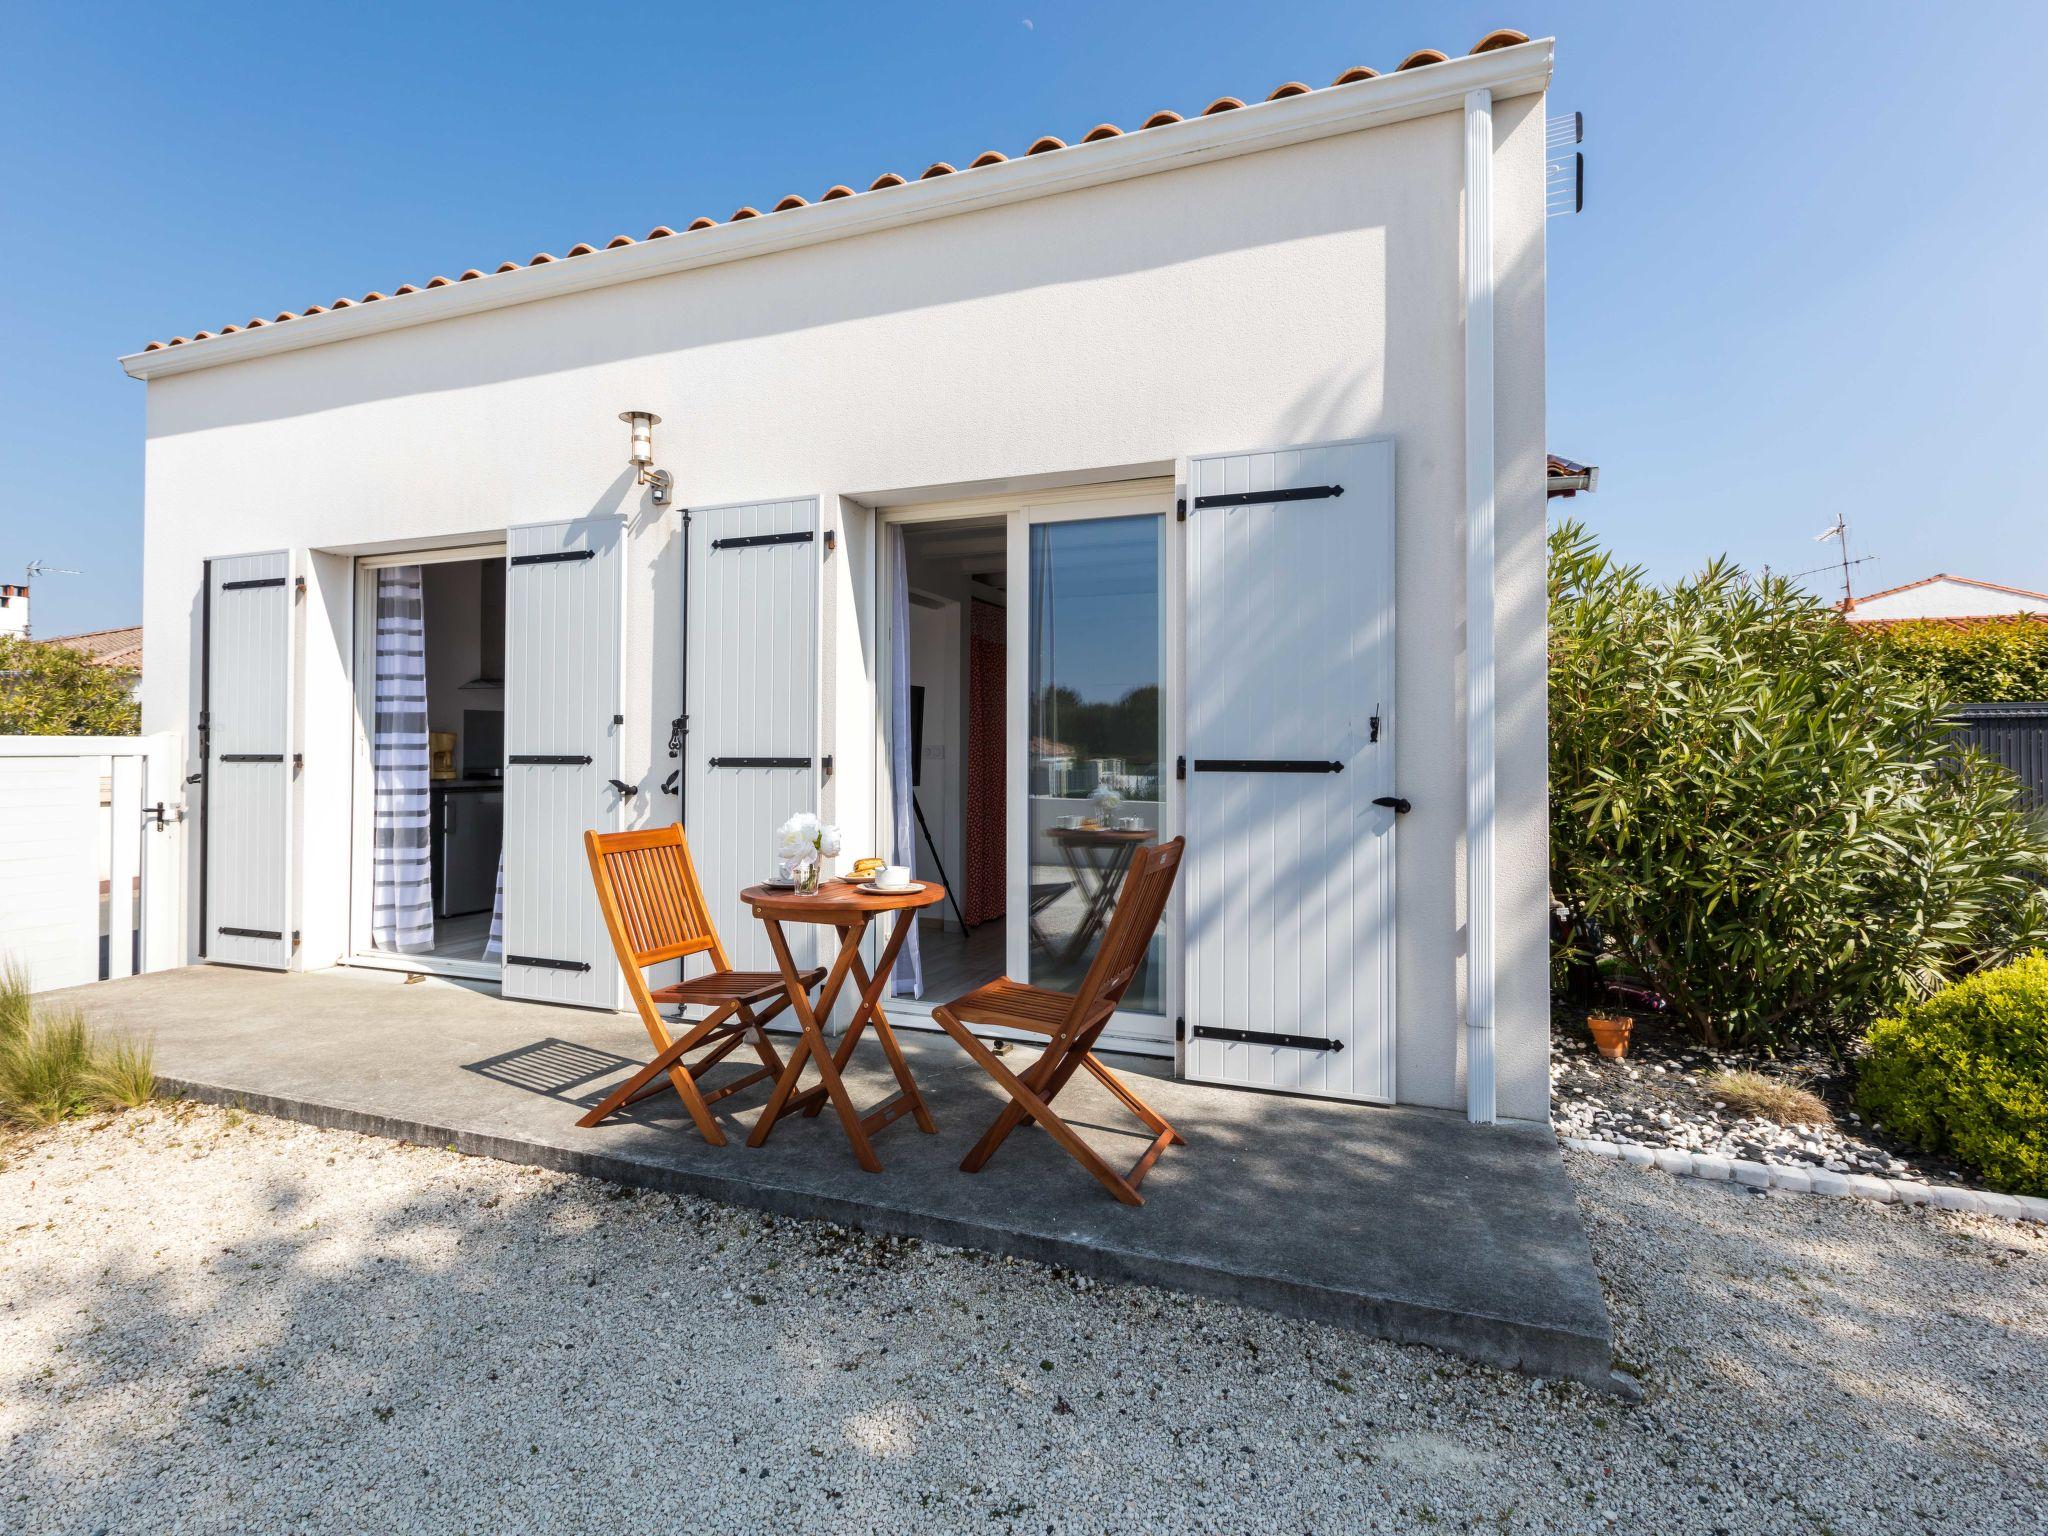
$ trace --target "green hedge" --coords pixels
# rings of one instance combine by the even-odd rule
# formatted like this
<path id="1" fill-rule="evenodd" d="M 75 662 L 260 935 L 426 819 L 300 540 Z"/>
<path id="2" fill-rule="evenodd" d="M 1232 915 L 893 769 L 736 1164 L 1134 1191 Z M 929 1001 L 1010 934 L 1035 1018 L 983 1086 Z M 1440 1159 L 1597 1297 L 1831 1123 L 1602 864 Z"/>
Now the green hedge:
<path id="1" fill-rule="evenodd" d="M 1976 620 L 1962 625 L 1937 621 L 1920 621 L 1852 628 L 1870 643 L 1883 649 L 1897 666 L 1933 684 L 1942 697 L 1953 703 L 2033 702 L 2048 699 L 2048 622 L 2024 618 Z"/>
<path id="2" fill-rule="evenodd" d="M 1862 1110 L 1895 1135 L 1975 1167 L 1992 1186 L 2015 1193 L 2048 1196 L 2048 956 L 2036 953 L 2010 965 L 1976 974 L 1878 1023 L 1871 1029 L 1857 1097 Z"/>

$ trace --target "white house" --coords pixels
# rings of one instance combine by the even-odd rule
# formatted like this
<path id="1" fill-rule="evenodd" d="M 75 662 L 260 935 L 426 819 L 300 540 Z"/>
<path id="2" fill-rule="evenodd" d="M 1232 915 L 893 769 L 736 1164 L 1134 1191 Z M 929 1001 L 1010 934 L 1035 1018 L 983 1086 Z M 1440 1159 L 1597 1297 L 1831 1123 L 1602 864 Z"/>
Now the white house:
<path id="1" fill-rule="evenodd" d="M 1085 963 L 1130 840 L 1186 833 L 1190 860 L 1156 951 L 1105 1046 L 1166 1056 L 1205 1081 L 1530 1119 L 1547 1117 L 1544 300 L 1545 104 L 1552 44 L 1497 31 L 1471 50 L 1115 126 L 664 228 L 153 343 L 121 361 L 147 388 L 144 723 L 190 742 L 189 956 L 258 967 L 399 966 L 487 978 L 517 998 L 612 1008 L 620 997 L 579 834 L 682 819 L 736 965 L 768 963 L 736 891 L 765 872 L 774 826 L 802 806 L 842 825 L 847 850 L 942 866 L 961 908 L 934 908 L 891 1014 L 906 1024 L 986 974 L 1059 982 Z"/>
<path id="2" fill-rule="evenodd" d="M 1911 620 L 1958 620 L 2029 615 L 2048 617 L 2048 594 L 1942 573 L 1874 593 L 1839 604 L 1846 619 L 1855 623 L 1884 623 Z"/>

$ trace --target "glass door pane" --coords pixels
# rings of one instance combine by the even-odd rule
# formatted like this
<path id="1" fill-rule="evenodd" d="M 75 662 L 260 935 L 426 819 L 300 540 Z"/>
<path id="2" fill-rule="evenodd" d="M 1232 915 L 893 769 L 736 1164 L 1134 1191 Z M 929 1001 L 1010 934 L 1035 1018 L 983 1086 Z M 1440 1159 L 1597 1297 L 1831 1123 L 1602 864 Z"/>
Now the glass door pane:
<path id="1" fill-rule="evenodd" d="M 1133 853 L 1158 838 L 1163 824 L 1165 724 L 1161 698 L 1164 677 L 1163 516 L 1148 515 L 1038 522 L 1029 528 L 1028 682 L 1026 691 L 1029 980 L 1038 985 L 1073 991 L 1095 956 Z M 1123 1000 L 1122 1011 L 1157 1014 L 1164 1010 L 1164 930 Z"/>

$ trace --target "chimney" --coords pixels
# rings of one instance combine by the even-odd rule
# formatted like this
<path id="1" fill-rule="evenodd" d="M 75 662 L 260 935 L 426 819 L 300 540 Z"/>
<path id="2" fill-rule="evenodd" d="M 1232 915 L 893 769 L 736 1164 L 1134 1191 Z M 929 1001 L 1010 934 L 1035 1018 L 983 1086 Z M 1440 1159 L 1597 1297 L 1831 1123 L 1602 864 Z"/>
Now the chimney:
<path id="1" fill-rule="evenodd" d="M 29 625 L 29 587 L 24 584 L 0 583 L 0 636 L 26 636 Z"/>

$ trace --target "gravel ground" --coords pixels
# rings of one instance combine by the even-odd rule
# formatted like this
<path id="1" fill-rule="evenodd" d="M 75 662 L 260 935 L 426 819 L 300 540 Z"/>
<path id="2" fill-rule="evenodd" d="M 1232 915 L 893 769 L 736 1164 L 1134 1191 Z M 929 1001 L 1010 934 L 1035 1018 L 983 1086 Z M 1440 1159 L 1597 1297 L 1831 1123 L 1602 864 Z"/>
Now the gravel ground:
<path id="1" fill-rule="evenodd" d="M 1987 1187 L 1983 1179 L 1950 1159 L 1910 1147 L 1862 1120 L 1853 1107 L 1853 1075 L 1820 1053 L 1810 1053 L 1775 1061 L 1744 1052 L 1705 1048 L 1638 1012 L 1627 1056 L 1616 1062 L 1602 1060 L 1594 1049 L 1584 1023 L 1585 1009 L 1558 1013 L 1552 1033 L 1551 1072 L 1558 1135 L 1635 1142 L 1648 1146 L 1976 1188 Z M 1826 1103 L 1831 1118 L 1820 1124 L 1782 1124 L 1762 1115 L 1741 1113 L 1711 1092 L 1705 1082 L 1715 1071 L 1744 1069 L 1784 1077 L 1811 1090 Z"/>
<path id="2" fill-rule="evenodd" d="M 181 1105 L 70 1126 L 8 1146 L 0 1187 L 0 1529 L 20 1532 L 722 1530 L 1216 1531 L 2020 1532 L 2048 1524 L 2048 1232 L 1992 1219 L 1733 1190 L 1567 1154 L 1617 1323 L 1619 1356 L 1647 1388 L 1642 1406 L 1219 1303 L 1089 1282 L 1057 1271 L 222 1111 Z"/>

